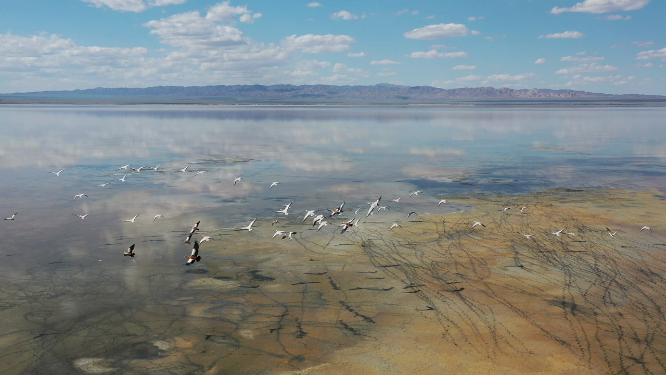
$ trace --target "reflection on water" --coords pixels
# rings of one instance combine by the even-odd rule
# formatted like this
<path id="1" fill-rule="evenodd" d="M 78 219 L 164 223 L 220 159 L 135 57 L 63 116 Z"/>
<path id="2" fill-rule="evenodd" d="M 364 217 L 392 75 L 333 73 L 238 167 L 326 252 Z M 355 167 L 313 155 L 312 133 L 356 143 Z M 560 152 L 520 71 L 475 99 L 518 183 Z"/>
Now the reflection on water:
<path id="1" fill-rule="evenodd" d="M 289 216 L 277 219 L 301 232 L 300 221 L 306 210 L 335 208 L 345 200 L 348 215 L 381 196 L 398 220 L 407 212 L 435 213 L 436 197 L 480 193 L 518 194 L 556 187 L 579 188 L 665 189 L 666 133 L 661 122 L 664 109 L 532 109 L 325 107 L 33 106 L 4 106 L 0 108 L 0 214 L 8 216 L 18 211 L 17 220 L 1 222 L 0 280 L 0 364 L 1 372 L 71 373 L 72 369 L 136 371 L 141 360 L 160 361 L 162 368 L 179 373 L 212 369 L 166 352 L 184 353 L 204 346 L 213 356 L 236 355 L 271 359 L 262 367 L 255 363 L 236 367 L 251 371 L 304 368 L 322 359 L 311 353 L 329 353 L 358 342 L 359 327 L 333 320 L 339 336 L 332 337 L 329 330 L 302 332 L 302 316 L 283 316 L 285 305 L 322 302 L 299 292 L 276 301 L 252 291 L 274 288 L 268 280 L 283 277 L 274 270 L 259 269 L 267 257 L 276 257 L 273 244 L 256 239 L 257 231 L 270 238 L 275 211 L 295 199 Z M 300 341 L 282 342 L 283 349 L 268 345 L 240 346 L 240 340 L 270 340 L 256 335 L 249 318 L 271 322 L 266 331 L 289 324 L 312 351 L 297 350 Z M 201 244 L 225 250 L 208 255 L 194 269 L 182 266 L 190 248 L 182 243 L 189 227 L 201 219 L 202 232 L 215 233 L 215 241 Z M 241 234 L 225 230 L 247 224 L 254 217 L 263 229 Z M 454 202 L 436 213 L 470 210 L 471 205 Z M 136 258 L 123 258 L 121 252 L 136 242 Z M 117 169 L 127 163 L 133 168 L 161 166 L 156 170 L 127 171 Z M 422 199 L 408 199 L 410 191 L 423 190 Z M 45 172 L 66 169 L 59 177 Z M 136 223 L 122 222 L 139 213 Z M 245 179 L 234 186 L 233 180 L 240 175 Z M 337 286 L 334 279 L 317 281 Z M 157 213 L 167 218 L 151 221 Z M 389 201 L 401 197 L 403 205 Z M 82 220 L 73 215 L 91 214 Z M 281 184 L 269 190 L 273 180 Z M 82 192 L 89 196 L 74 200 Z"/>

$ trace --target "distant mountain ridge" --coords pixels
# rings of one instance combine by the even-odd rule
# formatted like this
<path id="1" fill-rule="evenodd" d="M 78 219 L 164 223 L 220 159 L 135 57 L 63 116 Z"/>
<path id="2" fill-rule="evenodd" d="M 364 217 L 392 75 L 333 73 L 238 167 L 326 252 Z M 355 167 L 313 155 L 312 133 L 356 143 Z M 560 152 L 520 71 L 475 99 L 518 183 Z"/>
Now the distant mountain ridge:
<path id="1" fill-rule="evenodd" d="M 316 100 L 356 101 L 360 100 L 373 101 L 420 101 L 532 99 L 619 98 L 666 98 L 662 96 L 632 94 L 619 95 L 570 90 L 496 88 L 488 87 L 444 89 L 427 86 L 406 86 L 387 84 L 381 84 L 369 86 L 302 85 L 301 85 L 280 84 L 282 85 L 228 85 L 206 86 L 160 86 L 144 88 L 100 88 L 66 91 L 48 91 L 10 94 L 15 97 L 50 96 L 64 97 L 78 96 L 118 97 L 122 96 L 137 97 L 191 98 L 222 99 L 273 101 Z"/>

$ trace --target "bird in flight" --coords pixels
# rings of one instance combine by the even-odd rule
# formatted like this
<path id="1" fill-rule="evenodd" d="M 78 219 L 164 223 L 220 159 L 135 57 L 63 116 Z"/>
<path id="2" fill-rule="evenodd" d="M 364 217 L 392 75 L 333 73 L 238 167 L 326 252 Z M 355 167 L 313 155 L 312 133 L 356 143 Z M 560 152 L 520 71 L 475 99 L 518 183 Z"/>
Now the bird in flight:
<path id="1" fill-rule="evenodd" d="M 390 228 L 390 230 L 391 230 L 396 227 L 401 227 L 399 224 L 395 223 L 393 223 Z"/>
<path id="2" fill-rule="evenodd" d="M 194 233 L 199 230 L 198 226 L 200 223 L 200 221 L 199 221 L 192 227 L 191 227 L 190 231 L 186 237 L 185 243 L 190 243 L 190 240 Z"/>
<path id="3" fill-rule="evenodd" d="M 533 234 L 522 234 L 521 232 L 521 236 L 522 235 L 528 239 L 529 239 L 533 236 L 535 235 Z M 519 231 L 518 233 L 520 233 Z"/>
<path id="4" fill-rule="evenodd" d="M 134 223 L 136 218 L 137 218 L 139 214 L 137 214 L 131 219 L 123 220 L 123 222 L 129 222 Z"/>
<path id="5" fill-rule="evenodd" d="M 84 217 L 87 217 L 89 214 L 82 215 L 72 214 L 73 215 L 78 217 L 82 219 L 82 220 L 86 218 Z"/>
<path id="6" fill-rule="evenodd" d="M 286 236 L 284 231 L 280 230 L 277 230 L 273 236 L 271 237 L 274 238 L 277 236 L 283 236 L 283 239 L 285 235 Z"/>
<path id="7" fill-rule="evenodd" d="M 104 184 L 95 185 L 99 187 L 104 187 L 110 183 L 102 183 Z"/>
<path id="8" fill-rule="evenodd" d="M 326 226 L 327 224 L 328 226 L 328 222 L 326 221 L 321 221 L 319 222 L 319 226 L 317 230 L 318 231 L 320 231 L 322 227 Z"/>
<path id="9" fill-rule="evenodd" d="M 284 213 L 286 217 L 287 214 L 288 216 L 288 210 L 293 203 L 294 201 L 293 199 L 289 204 L 285 205 L 285 207 L 281 210 L 275 212 L 278 213 Z"/>
<path id="10" fill-rule="evenodd" d="M 550 233 L 554 235 L 555 235 L 559 237 L 561 233 L 562 231 L 563 233 L 563 229 L 560 230 L 555 232 Z"/>
<path id="11" fill-rule="evenodd" d="M 198 242 L 201 243 L 208 241 L 215 240 L 210 236 L 205 236 Z"/>
<path id="12" fill-rule="evenodd" d="M 310 210 L 306 212 L 306 214 L 303 219 L 302 222 L 304 222 L 308 217 L 313 216 L 314 216 L 315 212 L 315 210 Z"/>
<path id="13" fill-rule="evenodd" d="M 247 226 L 243 227 L 241 227 L 240 230 L 243 230 L 252 231 L 252 227 L 255 222 L 258 219 L 254 218 Z"/>
<path id="14" fill-rule="evenodd" d="M 124 252 L 124 256 L 127 256 L 134 257 L 135 255 L 133 251 L 134 251 L 135 244 L 132 244 L 128 249 L 128 251 Z"/>
<path id="15" fill-rule="evenodd" d="M 288 239 L 291 240 L 293 239 L 292 235 L 296 234 L 298 232 L 288 232 Z"/>
<path id="16" fill-rule="evenodd" d="M 413 195 L 417 195 L 417 196 L 421 193 L 423 192 L 421 191 L 417 191 L 419 190 L 415 191 L 409 194 L 411 195 L 408 196 L 412 197 Z"/>
<path id="17" fill-rule="evenodd" d="M 11 217 L 3 219 L 6 220 L 15 220 L 15 216 L 19 213 L 17 211 L 16 213 L 11 216 Z"/>
<path id="18" fill-rule="evenodd" d="M 77 194 L 74 196 L 74 200 L 76 200 L 78 198 L 82 198 L 83 196 L 88 197 L 86 194 L 80 193 L 82 194 Z"/>
<path id="19" fill-rule="evenodd" d="M 520 210 L 521 213 L 524 213 L 524 210 L 528 207 L 522 207 Z"/>
<path id="20" fill-rule="evenodd" d="M 156 214 L 154 217 L 153 221 L 154 223 L 157 218 L 163 218 L 164 220 L 164 217 L 160 214 Z"/>
<path id="21" fill-rule="evenodd" d="M 344 200 L 343 203 L 337 208 L 333 210 L 329 210 L 331 211 L 331 213 L 329 217 L 334 217 L 332 216 L 338 215 L 343 212 L 343 207 L 345 204 Z M 314 216 L 314 213 L 313 214 Z"/>
<path id="22" fill-rule="evenodd" d="M 640 230 L 640 231 L 647 230 L 651 231 L 651 228 L 647 226 L 643 226 Z"/>
<path id="23" fill-rule="evenodd" d="M 313 227 L 318 224 L 324 220 L 324 215 L 322 214 L 315 216 L 313 220 Z"/>
<path id="24" fill-rule="evenodd" d="M 377 208 L 381 199 L 381 195 L 375 202 L 371 203 L 368 213 L 367 213 L 366 217 L 370 216 L 370 215 L 376 207 Z"/>
<path id="25" fill-rule="evenodd" d="M 155 170 L 153 171 L 158 171 L 158 168 L 162 165 L 160 164 L 151 169 Z"/>
<path id="26" fill-rule="evenodd" d="M 412 214 L 417 216 L 419 215 L 415 212 L 413 211 L 408 214 L 408 219 Z"/>
<path id="27" fill-rule="evenodd" d="M 129 169 L 130 165 L 124 165 L 119 168 L 116 170 L 125 170 Z"/>
<path id="28" fill-rule="evenodd" d="M 391 201 L 399 203 L 399 202 L 401 198 L 400 196 L 399 198 L 393 199 Z"/>
<path id="29" fill-rule="evenodd" d="M 198 241 L 195 240 L 194 246 L 192 250 L 192 252 L 190 256 L 185 256 L 189 259 L 188 260 L 186 264 L 187 265 L 193 264 L 195 261 L 198 262 L 202 259 L 201 258 L 198 254 L 199 250 L 199 245 Z"/>
<path id="30" fill-rule="evenodd" d="M 613 231 L 615 232 L 611 231 L 607 226 L 606 228 L 610 236 L 613 238 L 615 237 L 616 233 L 618 233 L 618 231 Z"/>
<path id="31" fill-rule="evenodd" d="M 208 172 L 206 171 L 197 171 L 194 176 L 191 177 L 194 177 L 201 174 Z"/>
<path id="32" fill-rule="evenodd" d="M 244 179 L 241 177 L 237 177 L 234 181 L 234 185 L 235 185 L 242 180 Z"/>
<path id="33" fill-rule="evenodd" d="M 180 169 L 180 172 L 186 172 L 186 171 L 189 167 L 189 163 L 185 168 Z"/>
<path id="34" fill-rule="evenodd" d="M 471 229 L 472 229 L 477 226 L 480 225 L 483 227 L 485 227 L 485 225 L 480 222 L 476 221 L 472 226 Z"/>
<path id="35" fill-rule="evenodd" d="M 279 182 L 272 182 L 272 184 L 271 184 L 269 189 L 273 189 L 271 188 L 279 184 Z"/>
<path id="36" fill-rule="evenodd" d="M 65 170 L 67 169 L 62 169 L 57 172 L 47 171 L 47 172 L 55 175 L 59 177 L 60 173 L 64 171 Z"/>
<path id="37" fill-rule="evenodd" d="M 129 175 L 125 174 L 124 175 L 122 178 L 116 180 L 118 180 L 124 182 L 125 182 L 125 178 Z"/>
<path id="38" fill-rule="evenodd" d="M 444 204 L 448 203 L 446 199 L 443 199 L 439 201 L 438 206 L 438 207 L 441 206 L 442 203 L 446 203 Z"/>

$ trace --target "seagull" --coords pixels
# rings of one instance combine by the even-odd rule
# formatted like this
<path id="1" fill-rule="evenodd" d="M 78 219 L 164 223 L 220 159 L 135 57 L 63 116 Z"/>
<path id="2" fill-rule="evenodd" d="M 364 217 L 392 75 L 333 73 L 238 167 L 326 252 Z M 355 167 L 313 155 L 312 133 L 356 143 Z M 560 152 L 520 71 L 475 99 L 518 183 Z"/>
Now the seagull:
<path id="1" fill-rule="evenodd" d="M 202 259 L 201 258 L 198 254 L 199 248 L 199 244 L 195 239 L 195 243 L 190 256 L 186 256 L 188 259 L 186 265 L 189 265 L 195 262 L 195 261 L 198 262 Z"/>
<path id="2" fill-rule="evenodd" d="M 563 230 L 562 228 L 561 230 L 554 232 L 550 233 L 554 235 L 555 235 L 559 237 L 561 233 Z"/>
<path id="3" fill-rule="evenodd" d="M 47 172 L 55 175 L 59 177 L 60 173 L 64 171 L 65 170 L 67 169 L 62 169 L 57 172 L 47 171 Z"/>
<path id="4" fill-rule="evenodd" d="M 205 236 L 198 242 L 202 243 L 206 241 L 215 240 L 210 236 Z"/>
<path id="5" fill-rule="evenodd" d="M 408 218 L 413 214 L 417 216 L 419 215 L 415 212 L 413 211 L 408 214 Z"/>
<path id="6" fill-rule="evenodd" d="M 315 210 L 311 210 L 307 211 L 302 221 L 303 223 L 308 217 L 313 216 L 314 216 Z"/>
<path id="7" fill-rule="evenodd" d="M 293 203 L 295 201 L 293 200 L 288 204 L 284 206 L 286 207 L 281 210 L 275 212 L 278 213 L 284 213 L 286 217 L 288 214 L 288 210 Z"/>
<path id="8" fill-rule="evenodd" d="M 17 211 L 16 213 L 11 216 L 11 217 L 3 219 L 6 220 L 15 220 L 15 216 L 19 213 Z"/>
<path id="9" fill-rule="evenodd" d="M 609 234 L 613 239 L 617 232 L 619 231 L 616 231 L 612 232 L 608 227 L 605 228 L 608 230 Z"/>
<path id="10" fill-rule="evenodd" d="M 441 206 L 442 202 L 443 203 L 447 204 L 449 202 L 445 199 L 443 199 L 439 201 L 438 206 L 438 207 Z"/>
<path id="11" fill-rule="evenodd" d="M 76 200 L 76 198 L 82 198 L 83 196 L 88 197 L 86 194 L 80 193 L 82 194 L 78 194 L 74 196 L 74 200 Z"/>
<path id="12" fill-rule="evenodd" d="M 476 221 L 472 226 L 471 229 L 472 229 L 477 226 L 480 225 L 483 227 L 485 227 L 485 225 L 480 222 Z"/>
<path id="13" fill-rule="evenodd" d="M 198 175 L 208 172 L 206 171 L 197 171 L 195 175 L 191 177 L 196 177 L 194 176 Z"/>
<path id="14" fill-rule="evenodd" d="M 401 198 L 400 196 L 399 198 L 397 198 L 390 201 L 396 202 L 399 202 Z"/>
<path id="15" fill-rule="evenodd" d="M 381 199 L 381 195 L 375 202 L 371 203 L 368 213 L 367 213 L 366 217 L 370 216 L 370 215 L 376 207 L 377 208 Z"/>
<path id="16" fill-rule="evenodd" d="M 293 239 L 292 235 L 297 234 L 297 232 L 289 232 L 288 235 L 289 240 L 292 240 Z"/>
<path id="17" fill-rule="evenodd" d="M 82 219 L 82 220 L 86 218 L 84 217 L 87 217 L 89 214 L 82 215 L 72 214 L 73 215 L 78 217 Z"/>
<path id="18" fill-rule="evenodd" d="M 324 220 L 324 215 L 321 214 L 314 217 L 313 222 L 313 226 L 314 226 L 320 223 Z"/>
<path id="19" fill-rule="evenodd" d="M 141 170 L 147 167 L 145 166 L 141 166 L 143 167 L 138 167 L 140 168 L 134 170 L 139 173 L 140 173 Z"/>
<path id="20" fill-rule="evenodd" d="M 572 236 L 576 236 L 578 234 L 571 232 L 565 232 L 565 234 Z"/>
<path id="21" fill-rule="evenodd" d="M 153 171 L 158 171 L 158 168 L 162 165 L 160 164 L 151 169 L 155 170 Z"/>
<path id="22" fill-rule="evenodd" d="M 124 182 L 125 182 L 125 178 L 129 175 L 125 174 L 122 178 L 116 180 L 118 180 Z"/>
<path id="23" fill-rule="evenodd" d="M 156 214 L 154 217 L 153 221 L 154 223 L 157 218 L 163 218 L 164 220 L 164 217 L 160 214 Z"/>
<path id="24" fill-rule="evenodd" d="M 99 187 L 104 187 L 110 183 L 102 183 L 104 184 L 95 185 Z"/>
<path id="25" fill-rule="evenodd" d="M 131 166 L 129 165 L 124 165 L 119 168 L 116 170 L 125 170 L 129 168 Z"/>
<path id="26" fill-rule="evenodd" d="M 510 210 L 510 207 L 504 207 L 503 209 L 497 210 L 500 211 L 505 211 Z"/>
<path id="27" fill-rule="evenodd" d="M 355 214 L 359 213 L 357 212 L 362 208 L 361 207 L 357 208 L 354 212 L 354 214 Z"/>
<path id="28" fill-rule="evenodd" d="M 647 226 L 643 226 L 640 230 L 640 231 L 647 230 L 651 231 L 651 228 Z"/>
<path id="29" fill-rule="evenodd" d="M 522 235 L 528 239 L 529 239 L 533 236 L 535 235 L 533 234 L 522 234 L 521 232 L 521 236 Z M 519 231 L 518 233 L 520 233 Z"/>
<path id="30" fill-rule="evenodd" d="M 390 228 L 390 230 L 391 230 L 396 227 L 401 227 L 399 224 L 395 223 L 393 223 Z"/>
<path id="31" fill-rule="evenodd" d="M 277 230 L 273 236 L 271 237 L 274 238 L 277 236 L 281 235 L 285 235 L 285 232 L 281 230 Z"/>
<path id="32" fill-rule="evenodd" d="M 329 224 L 328 223 L 327 221 L 321 221 L 319 224 L 319 226 L 317 230 L 318 231 L 320 231 L 321 228 Z"/>
<path id="33" fill-rule="evenodd" d="M 391 209 L 386 206 L 380 206 L 379 208 L 378 206 L 377 212 L 381 211 L 382 209 L 386 210 L 390 210 Z"/>
<path id="34" fill-rule="evenodd" d="M 125 222 L 129 222 L 134 223 L 136 218 L 137 218 L 139 214 L 135 215 L 132 219 L 126 220 L 122 220 Z"/>
<path id="35" fill-rule="evenodd" d="M 234 185 L 235 185 L 242 180 L 244 179 L 241 177 L 237 177 L 234 181 Z"/>
<path id="36" fill-rule="evenodd" d="M 338 215 L 343 212 L 345 212 L 342 209 L 345 203 L 343 200 L 343 203 L 337 208 L 331 211 L 331 215 L 328 217 L 334 217 L 332 216 Z"/>
<path id="37" fill-rule="evenodd" d="M 418 195 L 423 191 L 417 191 L 419 190 L 415 191 L 409 194 L 411 195 L 409 195 L 410 197 L 414 195 Z"/>
<path id="38" fill-rule="evenodd" d="M 278 182 L 273 182 L 270 186 L 269 190 L 270 189 L 272 189 L 272 187 L 276 186 L 276 185 L 280 183 Z"/>
<path id="39" fill-rule="evenodd" d="M 134 251 L 135 244 L 132 244 L 128 249 L 128 251 L 124 252 L 124 256 L 127 256 L 134 257 L 135 255 L 133 251 Z"/>
<path id="40" fill-rule="evenodd" d="M 187 168 L 188 170 L 189 164 L 184 168 L 180 169 L 180 172 L 186 172 Z"/>
<path id="41" fill-rule="evenodd" d="M 258 219 L 254 218 L 247 226 L 243 227 L 241 227 L 240 230 L 243 230 L 252 231 L 252 227 L 255 222 Z"/>
<path id="42" fill-rule="evenodd" d="M 528 207 L 522 207 L 520 210 L 521 213 L 524 213 L 524 210 Z"/>

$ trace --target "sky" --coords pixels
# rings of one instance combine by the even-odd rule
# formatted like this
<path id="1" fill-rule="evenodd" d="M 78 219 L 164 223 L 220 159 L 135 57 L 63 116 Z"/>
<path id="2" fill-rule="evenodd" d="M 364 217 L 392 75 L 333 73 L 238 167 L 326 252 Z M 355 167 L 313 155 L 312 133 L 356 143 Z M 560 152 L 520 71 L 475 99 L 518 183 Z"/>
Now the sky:
<path id="1" fill-rule="evenodd" d="M 616 94 L 647 94 L 666 95 L 666 0 L 509 0 L 423 1 L 373 0 L 357 1 L 193 0 L 0 0 L 0 93 L 116 87 L 187 86 L 251 84 L 298 84 L 371 85 L 382 83 L 443 88 L 490 87 L 569 89 Z"/>

